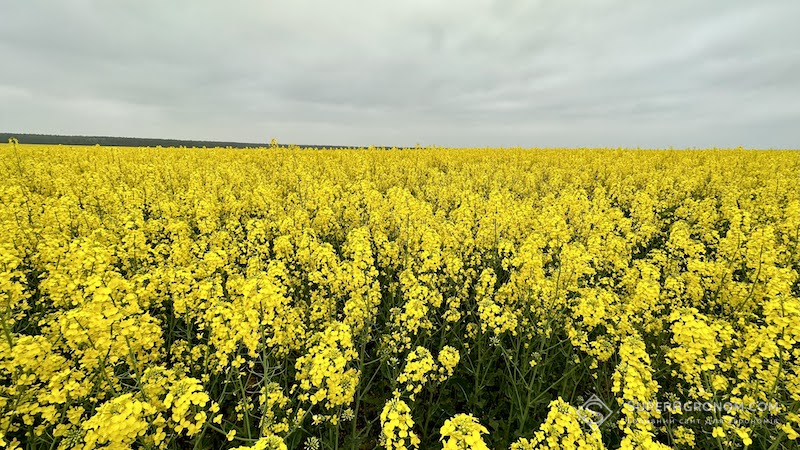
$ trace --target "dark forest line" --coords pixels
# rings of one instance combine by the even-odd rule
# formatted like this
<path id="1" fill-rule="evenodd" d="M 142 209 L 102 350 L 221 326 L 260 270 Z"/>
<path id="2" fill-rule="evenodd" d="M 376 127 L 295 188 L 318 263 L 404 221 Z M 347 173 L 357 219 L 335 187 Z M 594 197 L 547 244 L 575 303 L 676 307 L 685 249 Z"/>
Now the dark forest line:
<path id="1" fill-rule="evenodd" d="M 169 139 L 101 136 L 50 135 L 44 134 L 9 133 L 0 133 L 0 143 L 8 142 L 12 138 L 16 138 L 20 144 L 62 145 L 89 146 L 93 145 L 135 147 L 205 147 L 260 148 L 269 147 L 270 143 L 252 143 L 216 141 Z M 302 148 L 343 148 L 343 146 L 319 145 L 297 145 Z M 287 144 L 279 144 L 280 147 L 287 147 Z"/>

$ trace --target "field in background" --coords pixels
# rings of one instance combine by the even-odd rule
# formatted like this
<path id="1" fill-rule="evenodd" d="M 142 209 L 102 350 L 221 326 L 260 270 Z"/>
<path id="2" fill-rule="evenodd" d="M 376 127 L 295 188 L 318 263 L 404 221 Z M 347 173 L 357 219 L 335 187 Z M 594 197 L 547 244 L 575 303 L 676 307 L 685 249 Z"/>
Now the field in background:
<path id="1" fill-rule="evenodd" d="M 1 144 L 0 153 L 0 446 L 31 448 L 284 448 L 337 449 L 730 448 L 793 449 L 800 430 L 800 184 L 800 151 L 691 151 L 426 149 L 395 151 L 263 148 L 258 150 L 80 147 Z"/>
<path id="2" fill-rule="evenodd" d="M 13 139 L 19 144 L 49 145 L 54 146 L 62 145 L 67 146 L 87 146 L 138 147 L 168 147 L 247 148 L 260 148 L 270 145 L 269 143 L 238 142 L 153 138 L 145 138 L 110 136 L 49 135 L 43 134 L 11 133 L 0 132 L 0 142 L 8 142 Z M 341 146 L 319 145 L 299 145 L 304 148 L 341 148 Z M 285 144 L 274 144 L 273 146 L 285 148 L 290 146 Z"/>

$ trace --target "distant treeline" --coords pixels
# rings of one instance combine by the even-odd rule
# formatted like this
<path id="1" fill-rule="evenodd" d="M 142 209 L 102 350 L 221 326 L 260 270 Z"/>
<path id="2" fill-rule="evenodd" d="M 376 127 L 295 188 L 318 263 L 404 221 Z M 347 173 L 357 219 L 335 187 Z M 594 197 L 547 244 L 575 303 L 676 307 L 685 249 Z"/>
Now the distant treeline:
<path id="1" fill-rule="evenodd" d="M 0 143 L 7 143 L 10 138 L 16 138 L 20 144 L 72 145 L 79 146 L 93 145 L 137 147 L 154 147 L 158 146 L 167 147 L 224 147 L 243 148 L 268 147 L 270 143 L 250 143 L 215 141 L 186 140 L 150 138 L 113 137 L 109 136 L 72 136 L 18 133 L 0 133 Z M 341 148 L 341 146 L 319 145 L 298 145 L 304 148 Z M 287 147 L 281 143 L 280 147 Z"/>

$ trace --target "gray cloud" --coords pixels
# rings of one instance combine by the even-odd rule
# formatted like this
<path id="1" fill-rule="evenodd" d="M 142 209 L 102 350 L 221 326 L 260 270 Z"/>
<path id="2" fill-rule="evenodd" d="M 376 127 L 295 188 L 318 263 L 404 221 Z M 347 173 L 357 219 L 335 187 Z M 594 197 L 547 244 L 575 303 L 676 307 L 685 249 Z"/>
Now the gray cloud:
<path id="1" fill-rule="evenodd" d="M 7 131 L 260 141 L 276 137 L 283 143 L 409 145 L 416 143 L 461 146 L 701 146 L 800 147 L 800 32 L 793 22 L 800 16 L 800 3 L 794 0 L 755 2 L 732 0 L 659 2 L 624 0 L 566 2 L 519 0 L 430 1 L 316 2 L 305 0 L 206 2 L 144 0 L 135 2 L 12 0 L 0 3 L 0 105 L 0 129 Z"/>

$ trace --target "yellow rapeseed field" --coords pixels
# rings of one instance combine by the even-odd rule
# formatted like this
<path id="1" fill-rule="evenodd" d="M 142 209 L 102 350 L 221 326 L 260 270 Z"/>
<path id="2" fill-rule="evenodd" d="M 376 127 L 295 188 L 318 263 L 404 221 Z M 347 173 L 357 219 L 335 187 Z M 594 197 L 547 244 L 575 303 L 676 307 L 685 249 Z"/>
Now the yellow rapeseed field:
<path id="1" fill-rule="evenodd" d="M 272 147 L 260 149 L 131 148 L 18 145 L 0 144 L 0 448 L 106 449 L 538 449 L 795 448 L 800 433 L 800 152 L 728 150 L 668 151 L 597 149 L 496 149 L 324 150 Z"/>

